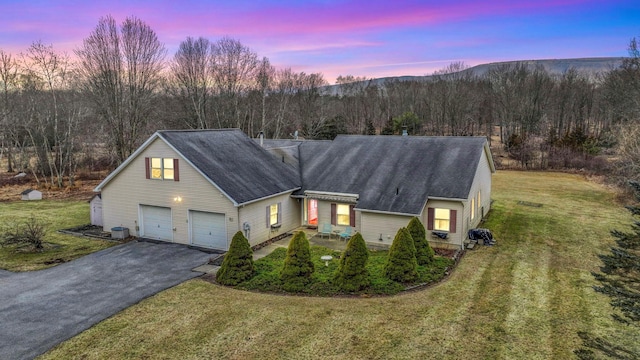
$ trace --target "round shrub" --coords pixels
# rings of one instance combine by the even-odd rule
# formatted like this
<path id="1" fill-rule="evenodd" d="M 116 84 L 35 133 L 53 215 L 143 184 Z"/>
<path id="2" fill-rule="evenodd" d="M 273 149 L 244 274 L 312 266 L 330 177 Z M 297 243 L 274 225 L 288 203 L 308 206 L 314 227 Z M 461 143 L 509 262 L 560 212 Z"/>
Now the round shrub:
<path id="1" fill-rule="evenodd" d="M 414 242 L 414 245 L 416 249 L 416 258 L 418 265 L 427 265 L 432 263 L 434 258 L 435 253 L 426 239 L 426 232 L 424 227 L 420 220 L 416 217 L 413 217 L 409 223 L 407 228 Z"/>
<path id="2" fill-rule="evenodd" d="M 369 285 L 369 274 L 366 268 L 369 255 L 364 239 L 360 233 L 356 233 L 349 241 L 345 250 L 341 257 L 339 265 L 334 277 L 334 283 L 342 290 L 348 292 L 355 292 L 361 290 Z"/>
<path id="3" fill-rule="evenodd" d="M 304 232 L 300 231 L 295 234 L 288 247 L 286 256 L 281 274 L 281 279 L 283 283 L 283 290 L 291 292 L 298 292 L 303 290 L 306 285 L 310 282 L 314 269 L 314 265 L 311 260 L 309 242 Z"/>
<path id="4" fill-rule="evenodd" d="M 405 283 L 415 281 L 418 275 L 417 270 L 416 249 L 410 234 L 406 228 L 400 228 L 395 237 L 389 252 L 389 256 L 385 268 L 385 275 L 390 279 L 394 281 Z"/>
<path id="5" fill-rule="evenodd" d="M 254 274 L 253 254 L 248 241 L 241 231 L 238 231 L 233 238 L 229 250 L 225 256 L 222 264 L 216 275 L 216 279 L 220 284 L 234 286 L 251 278 Z"/>

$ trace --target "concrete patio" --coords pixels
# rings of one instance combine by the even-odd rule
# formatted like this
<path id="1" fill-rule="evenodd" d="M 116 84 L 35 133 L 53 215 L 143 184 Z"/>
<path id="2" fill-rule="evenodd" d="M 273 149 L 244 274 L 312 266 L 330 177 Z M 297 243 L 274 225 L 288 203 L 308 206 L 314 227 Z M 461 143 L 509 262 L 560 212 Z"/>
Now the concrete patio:
<path id="1" fill-rule="evenodd" d="M 339 251 L 344 251 L 348 241 L 341 240 L 337 234 L 332 234 L 329 238 L 327 235 L 323 236 L 320 235 L 317 230 L 304 227 L 300 227 L 291 232 L 292 235 L 290 235 L 280 240 L 274 242 L 253 252 L 254 260 L 256 260 L 266 256 L 279 247 L 285 248 L 289 247 L 289 243 L 293 236 L 297 231 L 304 231 L 311 245 L 316 245 L 325 247 Z"/>

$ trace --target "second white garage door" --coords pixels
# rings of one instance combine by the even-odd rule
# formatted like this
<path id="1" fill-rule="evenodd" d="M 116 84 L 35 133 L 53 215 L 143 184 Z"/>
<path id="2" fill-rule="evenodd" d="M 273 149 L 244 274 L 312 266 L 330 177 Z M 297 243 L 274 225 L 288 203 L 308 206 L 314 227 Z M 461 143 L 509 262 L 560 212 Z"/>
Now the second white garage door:
<path id="1" fill-rule="evenodd" d="M 140 205 L 142 216 L 142 221 L 143 229 L 142 236 L 146 238 L 168 241 L 172 241 L 173 235 L 172 229 L 171 212 L 171 208 L 144 205 Z"/>
<path id="2" fill-rule="evenodd" d="M 209 248 L 223 250 L 228 250 L 225 220 L 225 214 L 207 212 L 195 211 L 189 211 L 191 228 L 191 243 L 194 245 Z"/>

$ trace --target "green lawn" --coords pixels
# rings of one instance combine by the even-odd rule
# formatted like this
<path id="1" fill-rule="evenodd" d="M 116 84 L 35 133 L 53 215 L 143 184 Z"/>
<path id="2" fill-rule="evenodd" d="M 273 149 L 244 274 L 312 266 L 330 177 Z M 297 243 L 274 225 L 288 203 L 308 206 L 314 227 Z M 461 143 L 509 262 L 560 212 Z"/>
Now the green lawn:
<path id="1" fill-rule="evenodd" d="M 57 230 L 82 225 L 89 223 L 89 204 L 84 201 L 54 201 L 44 200 L 42 201 L 31 201 L 9 202 L 0 203 L 0 228 L 10 223 L 27 219 L 33 214 L 37 219 L 47 224 L 48 232 L 45 239 L 48 244 L 46 251 L 31 253 L 18 250 L 13 246 L 0 247 L 0 268 L 13 271 L 26 271 L 37 270 L 53 266 L 114 245 L 113 242 L 84 238 L 58 233 Z"/>
<path id="2" fill-rule="evenodd" d="M 612 242 L 608 231 L 613 228 L 626 229 L 632 219 L 623 207 L 613 202 L 614 195 L 602 186 L 588 182 L 578 176 L 557 173 L 503 172 L 494 175 L 493 209 L 485 226 L 493 230 L 499 244 L 493 247 L 481 247 L 466 254 L 448 279 L 430 288 L 389 297 L 357 298 L 323 298 L 253 293 L 214 285 L 199 279 L 192 280 L 156 295 L 102 322 L 44 355 L 45 359 L 163 358 L 296 359 L 300 358 L 361 359 L 565 359 L 573 357 L 572 351 L 581 344 L 576 332 L 584 329 L 598 335 L 615 335 L 623 340 L 634 341 L 628 330 L 614 323 L 609 316 L 608 298 L 597 294 L 590 287 L 595 283 L 589 273 L 600 265 L 595 253 L 605 251 Z M 518 201 L 542 204 L 539 208 L 519 205 Z"/>

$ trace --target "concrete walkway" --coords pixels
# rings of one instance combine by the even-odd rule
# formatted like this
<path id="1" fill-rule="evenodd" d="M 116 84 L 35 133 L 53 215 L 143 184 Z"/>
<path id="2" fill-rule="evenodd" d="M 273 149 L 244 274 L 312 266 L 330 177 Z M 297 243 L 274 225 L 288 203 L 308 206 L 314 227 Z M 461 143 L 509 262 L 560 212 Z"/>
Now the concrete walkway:
<path id="1" fill-rule="evenodd" d="M 45 352 L 59 343 L 76 335 L 97 323 L 146 298 L 189 279 L 202 275 L 192 269 L 207 262 L 211 255 L 185 246 L 174 244 L 157 244 L 134 241 L 97 252 L 58 266 L 40 271 L 17 273 L 0 271 L 0 359 L 31 359 Z"/>
<path id="2" fill-rule="evenodd" d="M 322 246 L 339 251 L 344 251 L 346 248 L 347 241 L 341 240 L 335 236 L 322 238 L 318 235 L 317 231 L 304 228 L 299 228 L 291 233 L 300 230 L 306 233 L 311 245 L 317 245 Z M 288 248 L 289 243 L 293 236 L 288 236 L 283 239 L 277 241 L 259 249 L 253 252 L 253 258 L 256 260 L 266 256 L 278 248 Z"/>

